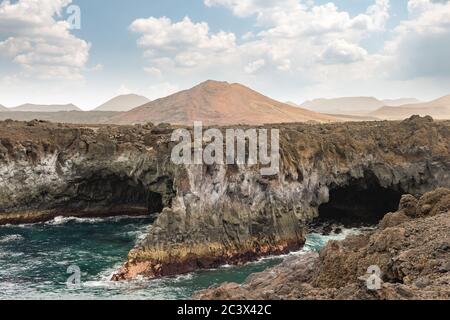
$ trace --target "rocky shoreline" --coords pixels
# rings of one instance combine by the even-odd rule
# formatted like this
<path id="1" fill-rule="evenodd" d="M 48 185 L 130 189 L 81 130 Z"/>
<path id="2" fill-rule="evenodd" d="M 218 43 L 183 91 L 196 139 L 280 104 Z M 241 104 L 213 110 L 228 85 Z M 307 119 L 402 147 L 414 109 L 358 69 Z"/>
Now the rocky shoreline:
<path id="1" fill-rule="evenodd" d="M 417 199 L 410 195 L 403 196 L 398 211 L 387 214 L 379 224 L 376 230 L 358 235 L 353 235 L 342 241 L 331 241 L 319 254 L 313 253 L 288 258 L 280 265 L 263 272 L 252 275 L 242 285 L 231 283 L 201 291 L 194 295 L 195 299 L 283 300 L 287 299 L 297 300 L 324 299 L 347 300 L 351 299 L 364 300 L 384 299 L 388 300 L 419 299 L 450 299 L 450 189 L 440 188 Z M 368 272 L 369 266 L 378 266 L 381 271 L 379 287 L 372 287 Z"/>
<path id="2" fill-rule="evenodd" d="M 257 260 L 263 257 L 281 255 L 298 250 L 303 246 L 304 242 L 303 237 L 290 241 L 283 240 L 282 242 L 271 244 L 257 244 L 256 239 L 249 243 L 242 246 L 249 249 L 231 249 L 226 247 L 220 243 L 209 243 L 191 247 L 191 252 L 182 251 L 185 249 L 178 250 L 173 248 L 169 251 L 146 251 L 144 256 L 140 250 L 131 251 L 129 255 L 129 261 L 113 275 L 112 281 L 130 280 L 140 276 L 152 278 L 188 273 L 196 270 L 217 268 L 227 264 L 240 265 Z"/>
<path id="3" fill-rule="evenodd" d="M 435 122 L 430 118 L 413 117 L 402 122 L 368 122 L 313 125 L 309 124 L 286 124 L 267 126 L 280 129 L 281 172 L 276 176 L 262 177 L 258 166 L 177 166 L 170 161 L 170 152 L 174 145 L 170 138 L 174 128 L 168 125 L 102 126 L 84 126 L 57 124 L 39 121 L 24 122 L 10 121 L 0 122 L 0 223 L 19 223 L 44 221 L 60 215 L 97 216 L 146 213 L 155 219 L 146 238 L 131 251 L 127 262 L 114 278 L 118 280 L 133 278 L 140 275 L 151 277 L 183 273 L 227 263 L 243 263 L 265 255 L 279 254 L 297 250 L 303 245 L 308 223 L 319 215 L 327 219 L 340 218 L 367 220 L 380 219 L 385 212 L 395 209 L 402 194 L 408 193 L 418 196 L 439 187 L 450 187 L 450 121 Z"/>

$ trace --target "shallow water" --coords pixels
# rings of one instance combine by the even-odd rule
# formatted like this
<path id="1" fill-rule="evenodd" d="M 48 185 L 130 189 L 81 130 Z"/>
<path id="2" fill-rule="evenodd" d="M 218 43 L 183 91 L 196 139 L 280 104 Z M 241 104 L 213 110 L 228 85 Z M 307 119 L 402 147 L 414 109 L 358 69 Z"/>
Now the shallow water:
<path id="1" fill-rule="evenodd" d="M 105 219 L 56 218 L 46 223 L 17 226 L 0 226 L 0 299 L 185 299 L 190 297 L 193 292 L 224 282 L 233 282 L 242 283 L 251 273 L 258 272 L 281 262 L 283 257 L 271 257 L 241 266 L 225 266 L 218 269 L 200 271 L 180 276 L 154 280 L 139 280 L 121 283 L 108 281 L 112 274 L 125 260 L 128 252 L 138 240 L 143 238 L 152 221 L 146 218 L 116 217 Z M 339 235 L 333 234 L 326 236 L 314 233 L 309 235 L 305 247 L 299 252 L 291 254 L 301 254 L 308 251 L 317 251 L 332 239 L 343 239 L 348 234 L 357 232 L 357 229 L 346 229 Z M 66 282 L 70 275 L 66 271 L 70 265 L 78 265 L 81 271 L 81 286 L 77 288 L 67 287 Z"/>

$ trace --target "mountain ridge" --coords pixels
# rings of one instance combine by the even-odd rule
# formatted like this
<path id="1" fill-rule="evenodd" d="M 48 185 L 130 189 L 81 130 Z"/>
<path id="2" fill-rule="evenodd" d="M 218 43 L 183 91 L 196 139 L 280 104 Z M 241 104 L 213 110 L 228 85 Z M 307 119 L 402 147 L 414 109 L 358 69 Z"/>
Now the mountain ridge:
<path id="1" fill-rule="evenodd" d="M 151 100 L 143 96 L 135 94 L 126 94 L 124 95 L 120 95 L 112 98 L 106 102 L 94 109 L 94 111 L 107 111 L 122 112 L 126 112 L 143 105 L 151 101 Z"/>
<path id="2" fill-rule="evenodd" d="M 371 113 L 369 115 L 388 120 L 399 120 L 407 118 L 413 115 L 417 115 L 424 116 L 428 115 L 434 118 L 439 119 L 450 119 L 450 95 L 447 95 L 428 102 L 416 104 L 409 104 L 396 107 L 391 107 L 385 106 L 378 109 Z"/>
<path id="3" fill-rule="evenodd" d="M 407 104 L 411 104 L 420 103 L 420 101 L 414 98 L 409 98 L 389 99 L 381 100 L 375 97 L 365 96 L 357 96 L 353 97 L 322 98 L 305 101 L 299 106 L 322 113 L 333 114 L 362 115 L 366 115 L 385 106 L 395 107 Z M 289 104 L 296 105 L 295 103 L 289 102 Z"/>
<path id="4" fill-rule="evenodd" d="M 30 112 L 46 112 L 77 111 L 82 111 L 80 108 L 73 104 L 72 103 L 59 105 L 60 104 L 52 104 L 48 105 L 40 104 L 36 104 L 26 103 L 13 108 L 9 109 L 9 111 Z"/>
<path id="5" fill-rule="evenodd" d="M 382 100 L 385 106 L 393 107 L 400 106 L 408 104 L 416 104 L 421 103 L 423 102 L 415 98 L 399 98 L 397 99 L 386 99 Z"/>
<path id="6" fill-rule="evenodd" d="M 236 124 L 254 124 L 315 121 L 320 122 L 338 121 L 334 117 L 301 108 L 297 108 L 275 100 L 241 84 L 220 81 L 208 80 L 188 89 L 163 98 L 158 99 L 125 113 L 112 118 L 109 122 L 117 124 L 129 124 L 146 122 L 180 124 L 190 124 L 194 121 L 201 121 L 205 124 L 225 125 Z"/>
<path id="7" fill-rule="evenodd" d="M 306 101 L 300 105 L 301 107 L 316 111 L 316 112 L 329 113 L 343 114 L 356 115 L 361 115 L 366 114 L 379 108 L 385 105 L 383 102 L 374 97 L 368 97 L 360 96 L 358 97 L 344 97 L 327 99 L 323 98 Z"/>

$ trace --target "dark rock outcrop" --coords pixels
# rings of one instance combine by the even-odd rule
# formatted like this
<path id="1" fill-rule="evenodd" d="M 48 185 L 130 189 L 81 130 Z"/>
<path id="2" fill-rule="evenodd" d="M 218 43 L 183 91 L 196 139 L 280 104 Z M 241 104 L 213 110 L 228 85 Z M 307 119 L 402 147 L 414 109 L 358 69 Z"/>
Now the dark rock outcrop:
<path id="1" fill-rule="evenodd" d="M 280 265 L 261 273 L 253 274 L 243 285 L 233 284 L 226 284 L 197 293 L 194 298 L 201 299 L 379 299 L 450 299 L 450 189 L 441 188 L 426 194 L 418 200 L 409 195 L 403 197 L 398 211 L 387 215 L 375 231 L 349 237 L 343 241 L 331 241 L 319 254 L 313 253 L 302 256 L 288 258 Z M 378 289 L 367 285 L 369 275 L 367 271 L 370 266 L 378 266 L 381 270 L 381 284 Z"/>
<path id="2" fill-rule="evenodd" d="M 181 273 L 201 268 L 214 267 L 223 263 L 241 263 L 264 255 L 277 254 L 299 249 L 304 243 L 306 224 L 319 215 L 322 205 L 329 204 L 327 212 L 336 212 L 336 218 L 347 215 L 368 221 L 393 210 L 404 193 L 420 195 L 439 186 L 450 187 L 450 123 L 420 118 L 400 123 L 378 122 L 317 125 L 301 124 L 274 125 L 269 127 L 280 129 L 280 144 L 281 162 L 279 175 L 262 177 L 258 166 L 177 166 L 170 161 L 170 154 L 174 143 L 170 141 L 173 128 L 167 125 L 105 126 L 71 126 L 32 121 L 26 123 L 10 121 L 0 122 L 0 223 L 21 223 L 47 220 L 59 215 L 100 216 L 118 214 L 150 214 L 156 219 L 145 240 L 138 244 L 130 253 L 128 261 L 114 279 L 128 279 L 140 274 L 151 277 Z M 361 215 L 368 204 L 375 203 L 377 208 Z M 344 206 L 339 197 L 342 193 L 352 206 Z"/>

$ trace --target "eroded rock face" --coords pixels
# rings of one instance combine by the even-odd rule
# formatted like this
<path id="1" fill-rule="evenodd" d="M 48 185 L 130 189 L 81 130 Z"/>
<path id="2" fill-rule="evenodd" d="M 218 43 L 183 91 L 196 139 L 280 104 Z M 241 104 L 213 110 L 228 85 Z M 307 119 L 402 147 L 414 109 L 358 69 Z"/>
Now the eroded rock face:
<path id="1" fill-rule="evenodd" d="M 320 206 L 328 202 L 342 188 L 347 188 L 346 194 L 352 198 L 353 213 L 363 206 L 358 196 L 351 196 L 361 191 L 386 190 L 393 198 L 377 211 L 397 203 L 404 192 L 419 195 L 438 186 L 450 186 L 449 122 L 434 122 L 427 119 L 414 119 L 401 123 L 379 122 L 319 125 L 295 124 L 270 126 L 280 129 L 281 169 L 277 176 L 261 177 L 259 167 L 233 166 L 176 166 L 169 160 L 173 144 L 170 139 L 173 128 L 167 125 L 83 127 L 36 122 L 22 123 L 10 121 L 0 123 L 0 223 L 16 223 L 42 221 L 58 215 L 74 215 L 151 214 L 156 218 L 145 240 L 130 252 L 129 260 L 114 278 L 118 280 L 132 278 L 138 275 L 151 277 L 176 274 L 227 263 L 242 263 L 264 255 L 283 253 L 300 248 L 304 244 L 306 223 L 318 216 Z M 329 202 L 341 207 L 341 202 Z"/>
<path id="2" fill-rule="evenodd" d="M 0 223 L 22 223 L 44 221 L 59 215 L 94 216 L 108 216 L 122 214 L 147 214 L 161 211 L 161 207 L 169 206 L 174 193 L 172 178 L 174 174 L 166 150 L 159 150 L 167 147 L 167 137 L 153 132 L 157 130 L 151 126 L 127 127 L 80 127 L 35 121 L 26 123 L 7 121 L 0 124 Z M 155 194 L 160 195 L 159 203 L 150 200 L 155 198 Z M 144 139 L 149 134 L 155 139 L 149 142 Z"/>
<path id="3" fill-rule="evenodd" d="M 319 254 L 313 253 L 302 256 L 288 258 L 280 265 L 261 273 L 251 275 L 243 285 L 233 284 L 226 284 L 197 293 L 194 298 L 201 299 L 450 299 L 450 189 L 440 188 L 423 196 L 418 200 L 410 195 L 403 197 L 399 210 L 386 216 L 375 231 L 349 237 L 343 241 L 331 241 Z M 366 282 L 368 277 L 367 270 L 374 264 L 381 269 L 383 282 L 379 290 L 369 290 Z"/>

